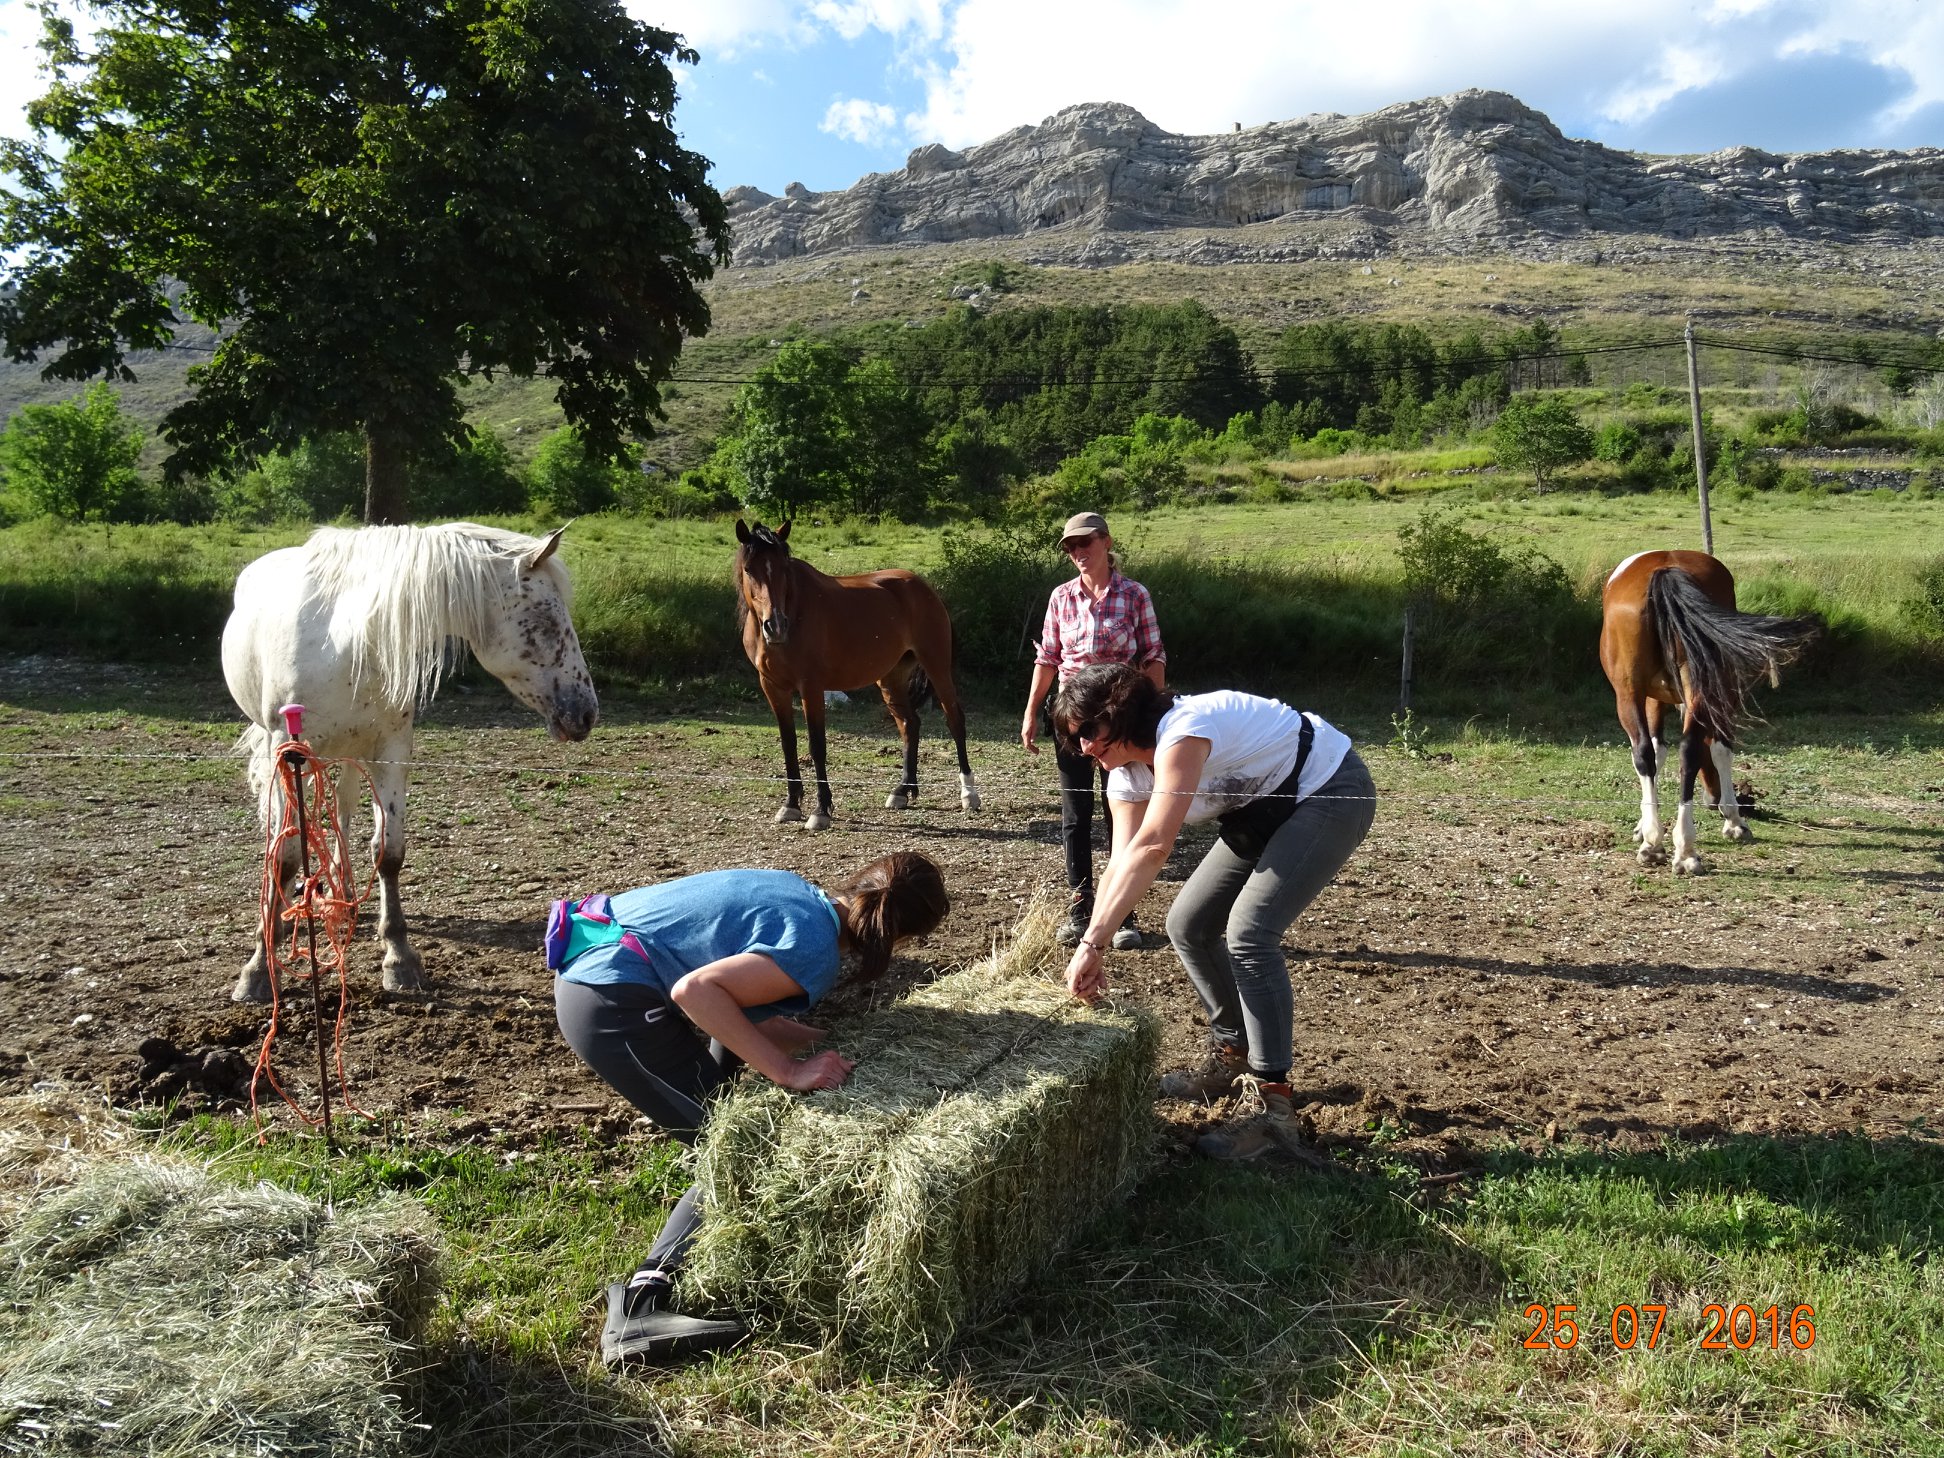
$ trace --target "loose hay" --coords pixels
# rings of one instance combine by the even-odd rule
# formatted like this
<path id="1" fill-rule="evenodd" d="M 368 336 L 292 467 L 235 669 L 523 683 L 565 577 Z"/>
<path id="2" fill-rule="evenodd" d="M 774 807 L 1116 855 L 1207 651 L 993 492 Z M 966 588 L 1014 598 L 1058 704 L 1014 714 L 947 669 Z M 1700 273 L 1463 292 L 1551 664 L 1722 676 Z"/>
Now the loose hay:
<path id="1" fill-rule="evenodd" d="M 147 1455 L 388 1455 L 407 1451 L 407 1420 L 387 1382 L 397 1374 L 435 1294 L 437 1253 L 431 1218 L 414 1202 L 391 1198 L 337 1211 L 275 1186 L 237 1187 L 191 1163 L 123 1153 L 68 1163 L 66 1182 L 43 1180 L 34 1198 L 8 1212 L 0 1241 L 0 1451 L 137 1452 Z"/>
<path id="2" fill-rule="evenodd" d="M 805 1097 L 750 1079 L 714 1107 L 696 1158 L 706 1216 L 684 1275 L 693 1297 L 755 1307 L 864 1349 L 900 1357 L 938 1350 L 967 1325 L 1003 1307 L 1142 1172 L 1154 1147 L 1152 1105 L 1159 1027 L 1146 1011 L 1128 1005 L 1085 1008 L 1052 976 L 1065 957 L 1054 944 L 1052 907 L 1030 907 L 1009 948 L 844 1027 L 839 1045 L 859 1062 L 844 1088 Z"/>

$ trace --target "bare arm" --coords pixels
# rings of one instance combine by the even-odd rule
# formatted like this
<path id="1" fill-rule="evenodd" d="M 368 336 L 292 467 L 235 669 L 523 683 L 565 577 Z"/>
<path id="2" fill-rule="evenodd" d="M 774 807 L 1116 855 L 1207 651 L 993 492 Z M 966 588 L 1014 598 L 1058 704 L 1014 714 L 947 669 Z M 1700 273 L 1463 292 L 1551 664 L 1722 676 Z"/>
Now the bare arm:
<path id="1" fill-rule="evenodd" d="M 821 1053 L 798 1063 L 746 1016 L 745 1009 L 802 995 L 803 989 L 769 956 L 747 951 L 700 967 L 678 979 L 670 993 L 673 1001 L 699 1030 L 713 1037 L 770 1080 L 786 1088 L 801 1090 L 839 1087 L 855 1064 L 834 1051 Z"/>
<path id="2" fill-rule="evenodd" d="M 755 1025 L 758 1031 L 786 1053 L 791 1053 L 822 1040 L 827 1034 L 827 1030 L 803 1024 L 787 1017 L 775 1016 Z"/>
<path id="3" fill-rule="evenodd" d="M 1141 667 L 1141 672 L 1147 676 L 1157 689 L 1165 690 L 1165 677 L 1166 667 L 1165 660 L 1157 660 L 1150 661 Z"/>
<path id="4" fill-rule="evenodd" d="M 1155 757 L 1153 798 L 1145 802 L 1109 801 L 1114 821 L 1115 850 L 1097 892 L 1092 921 L 1069 962 L 1066 981 L 1075 996 L 1091 1002 L 1107 988 L 1101 950 L 1115 929 L 1152 884 L 1173 849 L 1212 747 L 1207 738 L 1189 737 L 1168 746 Z"/>
<path id="5" fill-rule="evenodd" d="M 1022 743 L 1028 753 L 1038 754 L 1036 742 L 1039 710 L 1052 686 L 1056 675 L 1056 665 L 1036 662 L 1034 669 L 1020 735 Z"/>

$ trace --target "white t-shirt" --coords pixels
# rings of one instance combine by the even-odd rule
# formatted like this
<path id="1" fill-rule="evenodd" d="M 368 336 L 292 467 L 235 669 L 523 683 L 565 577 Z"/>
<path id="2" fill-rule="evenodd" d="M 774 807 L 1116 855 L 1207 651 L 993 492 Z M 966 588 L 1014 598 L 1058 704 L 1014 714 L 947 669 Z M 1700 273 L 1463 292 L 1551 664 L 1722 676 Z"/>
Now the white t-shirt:
<path id="1" fill-rule="evenodd" d="M 1313 744 L 1298 784 L 1298 798 L 1315 793 L 1335 774 L 1352 745 L 1347 735 L 1314 714 L 1301 714 L 1279 701 L 1231 690 L 1180 697 L 1159 721 L 1156 734 L 1156 753 L 1185 738 L 1208 739 L 1212 748 L 1185 820 L 1200 824 L 1274 792 L 1294 768 L 1303 718 L 1313 725 Z M 1154 771 L 1148 764 L 1134 763 L 1113 770 L 1108 777 L 1107 795 L 1114 800 L 1143 801 L 1153 798 Z"/>

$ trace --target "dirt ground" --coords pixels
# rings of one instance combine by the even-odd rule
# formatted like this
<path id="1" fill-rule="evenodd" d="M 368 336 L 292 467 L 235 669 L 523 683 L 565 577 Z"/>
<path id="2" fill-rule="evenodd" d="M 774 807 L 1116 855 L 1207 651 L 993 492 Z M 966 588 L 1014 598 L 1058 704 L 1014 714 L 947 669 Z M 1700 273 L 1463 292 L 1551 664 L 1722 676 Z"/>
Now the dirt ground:
<path id="1" fill-rule="evenodd" d="M 1938 1069 L 1944 1038 L 1944 878 L 1936 836 L 1883 837 L 1881 884 L 1826 892 L 1770 863 L 1773 888 L 1719 897 L 1705 879 L 1678 891 L 1638 875 L 1623 833 L 1633 807 L 1581 805 L 1573 819 L 1483 802 L 1466 816 L 1389 796 L 1363 849 L 1289 937 L 1298 1054 L 1292 1077 L 1319 1144 L 1376 1148 L 1435 1171 L 1459 1169 L 1482 1143 L 1584 1139 L 1646 1145 L 1673 1134 L 1860 1131 L 1876 1137 L 1944 1128 Z M 1059 890 L 1058 828 L 1051 757 L 1032 762 L 1004 738 L 1012 713 L 989 708 L 974 754 L 986 808 L 959 812 L 944 748 L 927 746 L 921 809 L 884 811 L 896 750 L 875 706 L 834 711 L 838 826 L 822 836 L 773 825 L 775 737 L 752 718 L 659 717 L 616 709 L 585 745 L 557 746 L 494 686 L 442 699 L 419 738 L 405 904 L 435 989 L 424 997 L 380 993 L 370 925 L 355 947 L 345 1060 L 358 1106 L 403 1120 L 417 1138 L 521 1147 L 563 1129 L 627 1130 L 635 1115 L 577 1062 L 558 1037 L 538 945 L 549 899 L 731 865 L 776 865 L 828 880 L 888 848 L 920 847 L 942 862 L 956 903 L 945 928 L 893 970 L 896 985 L 981 957 L 1037 893 Z M 228 1000 L 252 933 L 261 849 L 237 762 L 221 757 L 236 722 L 218 684 L 179 685 L 143 669 L 0 660 L 0 1093 L 53 1081 L 180 1109 L 242 1109 L 267 1011 Z M 1163 1013 L 1169 1063 L 1200 1050 L 1200 1014 L 1174 957 L 1154 931 L 1209 835 L 1186 842 L 1140 910 L 1150 949 L 1110 957 L 1115 990 Z M 286 1007 L 275 1063 L 295 1094 L 314 1103 L 317 1081 L 308 1006 Z M 1179 1137 L 1232 1111 L 1175 1104 L 1160 1110 Z M 837 1048 L 856 999 L 840 991 L 825 1008 Z M 1398 762 L 1369 752 L 1381 792 Z M 107 699 L 129 711 L 52 712 Z M 1748 850 L 1711 841 L 1725 863 Z"/>

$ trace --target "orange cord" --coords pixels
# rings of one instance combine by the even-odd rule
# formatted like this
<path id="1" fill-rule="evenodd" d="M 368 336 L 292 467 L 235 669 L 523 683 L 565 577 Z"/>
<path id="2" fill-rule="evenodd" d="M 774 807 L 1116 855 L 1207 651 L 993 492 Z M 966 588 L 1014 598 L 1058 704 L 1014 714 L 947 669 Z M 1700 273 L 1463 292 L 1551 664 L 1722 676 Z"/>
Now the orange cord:
<path id="1" fill-rule="evenodd" d="M 264 1137 L 257 1090 L 264 1079 L 308 1126 L 328 1124 L 328 1089 L 320 1091 L 324 1111 L 315 1117 L 295 1101 L 273 1072 L 273 1050 L 280 1028 L 282 990 L 285 976 L 312 983 L 320 976 L 336 976 L 339 996 L 333 1039 L 338 1083 L 344 1104 L 351 1111 L 370 1117 L 351 1100 L 343 1054 L 350 1002 L 345 953 L 355 930 L 359 908 L 369 895 L 377 875 L 376 861 L 361 890 L 350 886 L 350 848 L 337 813 L 336 778 L 348 765 L 364 777 L 382 834 L 384 812 L 367 769 L 356 761 L 321 760 L 304 740 L 292 739 L 274 750 L 272 772 L 280 783 L 282 811 L 277 823 L 267 827 L 258 917 L 271 989 L 271 1020 L 253 1070 L 249 1100 L 261 1143 Z M 285 847 L 302 837 L 295 863 L 301 869 L 306 850 L 311 870 L 292 897 L 284 899 L 282 869 Z M 279 922 L 288 925 L 288 950 L 279 950 Z"/>

